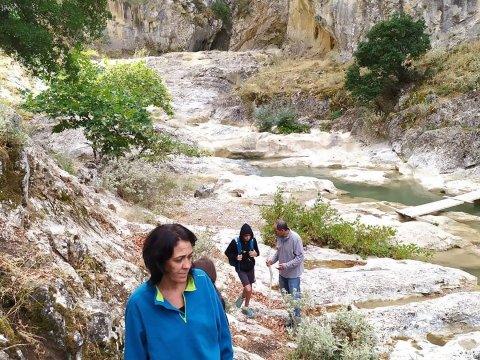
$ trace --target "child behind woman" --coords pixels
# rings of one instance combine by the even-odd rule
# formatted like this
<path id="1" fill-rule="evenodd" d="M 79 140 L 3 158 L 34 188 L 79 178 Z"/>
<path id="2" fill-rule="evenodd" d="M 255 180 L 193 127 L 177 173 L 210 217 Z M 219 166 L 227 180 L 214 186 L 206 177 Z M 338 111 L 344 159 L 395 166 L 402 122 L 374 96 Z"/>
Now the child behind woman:
<path id="1" fill-rule="evenodd" d="M 216 269 L 214 263 L 209 259 L 204 257 L 194 261 L 193 266 L 195 268 L 201 269 L 202 270 L 208 275 L 212 282 L 225 311 L 225 302 L 222 296 L 219 291 L 216 287 L 215 284 L 217 276 Z"/>

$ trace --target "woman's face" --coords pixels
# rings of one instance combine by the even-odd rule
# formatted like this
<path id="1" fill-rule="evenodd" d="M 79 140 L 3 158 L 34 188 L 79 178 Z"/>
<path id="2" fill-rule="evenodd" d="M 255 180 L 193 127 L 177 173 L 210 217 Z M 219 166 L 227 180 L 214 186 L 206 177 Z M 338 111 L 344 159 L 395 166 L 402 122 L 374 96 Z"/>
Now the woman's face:
<path id="1" fill-rule="evenodd" d="M 178 283 L 186 283 L 189 271 L 192 265 L 193 248 L 189 241 L 185 241 L 180 239 L 173 249 L 173 253 L 170 259 L 166 260 L 165 266 L 166 274 L 164 274 L 171 282 Z"/>

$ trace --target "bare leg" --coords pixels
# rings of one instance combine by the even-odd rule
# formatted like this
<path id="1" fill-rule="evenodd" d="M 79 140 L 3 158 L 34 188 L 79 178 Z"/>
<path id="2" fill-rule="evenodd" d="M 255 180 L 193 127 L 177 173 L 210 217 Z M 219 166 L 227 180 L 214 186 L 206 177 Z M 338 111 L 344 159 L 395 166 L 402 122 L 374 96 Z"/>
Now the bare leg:
<path id="1" fill-rule="evenodd" d="M 243 291 L 243 295 L 245 299 L 245 307 L 247 307 L 249 306 L 249 302 L 251 298 L 252 292 L 252 286 L 253 285 L 249 284 L 245 286 Z"/>

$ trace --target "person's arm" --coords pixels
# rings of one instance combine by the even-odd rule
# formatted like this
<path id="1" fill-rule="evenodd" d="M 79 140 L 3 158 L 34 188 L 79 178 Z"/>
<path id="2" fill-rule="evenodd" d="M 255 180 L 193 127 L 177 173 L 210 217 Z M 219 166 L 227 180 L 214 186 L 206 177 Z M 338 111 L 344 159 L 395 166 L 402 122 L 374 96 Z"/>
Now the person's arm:
<path id="1" fill-rule="evenodd" d="M 219 340 L 218 338 L 220 350 L 221 360 L 233 360 L 233 352 L 232 341 L 226 314 L 222 306 L 220 299 L 217 296 L 217 302 L 219 323 L 218 327 L 219 331 Z"/>
<path id="2" fill-rule="evenodd" d="M 125 339 L 124 360 L 148 360 L 148 356 L 146 346 L 146 335 L 142 320 L 142 317 L 136 304 L 130 300 L 127 303 L 125 315 Z"/>
<path id="3" fill-rule="evenodd" d="M 284 268 L 287 269 L 291 269 L 296 267 L 300 265 L 300 263 L 304 261 L 304 252 L 302 242 L 300 238 L 295 237 L 293 240 L 294 240 L 293 245 L 293 250 L 294 258 L 286 263 L 284 264 Z"/>
<path id="4" fill-rule="evenodd" d="M 268 258 L 266 262 L 268 267 L 269 266 L 272 265 L 278 261 L 278 247 L 277 247 L 274 252 L 269 259 Z"/>
<path id="5" fill-rule="evenodd" d="M 224 253 L 229 259 L 230 260 L 237 260 L 238 252 L 236 243 L 236 239 L 233 239 L 228 246 Z"/>
<path id="6" fill-rule="evenodd" d="M 258 244 L 256 238 L 253 239 L 254 243 L 254 249 L 256 253 L 256 256 L 259 256 L 260 254 L 259 247 L 258 249 Z"/>

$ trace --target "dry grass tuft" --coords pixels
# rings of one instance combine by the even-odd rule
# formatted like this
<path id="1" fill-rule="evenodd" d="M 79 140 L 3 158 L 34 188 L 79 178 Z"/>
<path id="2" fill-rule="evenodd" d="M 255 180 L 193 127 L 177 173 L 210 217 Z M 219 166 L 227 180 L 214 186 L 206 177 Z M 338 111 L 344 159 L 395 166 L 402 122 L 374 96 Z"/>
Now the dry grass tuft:
<path id="1" fill-rule="evenodd" d="M 319 98 L 332 96 L 343 86 L 346 64 L 341 65 L 330 58 L 324 59 L 296 59 L 278 60 L 273 65 L 263 69 L 256 75 L 247 80 L 237 88 L 238 93 L 245 102 L 257 100 L 260 102 L 264 102 L 277 96 L 287 97 L 293 94 L 302 93 L 310 95 Z"/>
<path id="2" fill-rule="evenodd" d="M 54 280 L 53 272 L 48 266 L 49 260 L 44 256 L 35 253 L 31 253 L 19 258 L 6 254 L 0 254 L 0 324 L 2 329 L 1 333 L 8 336 L 8 342 L 2 350 L 12 350 L 18 347 L 27 347 L 35 352 L 39 356 L 43 354 L 42 345 L 43 338 L 35 333 L 35 329 L 24 317 L 23 313 L 25 308 L 31 305 L 33 298 L 33 293 L 38 286 L 50 283 Z"/>
<path id="3" fill-rule="evenodd" d="M 433 93 L 443 97 L 450 97 L 476 89 L 480 86 L 480 41 L 462 44 L 450 50 L 442 49 L 434 49 L 426 54 L 418 63 L 418 68 L 425 74 L 428 79 L 418 88 L 418 92 L 426 94 Z"/>

